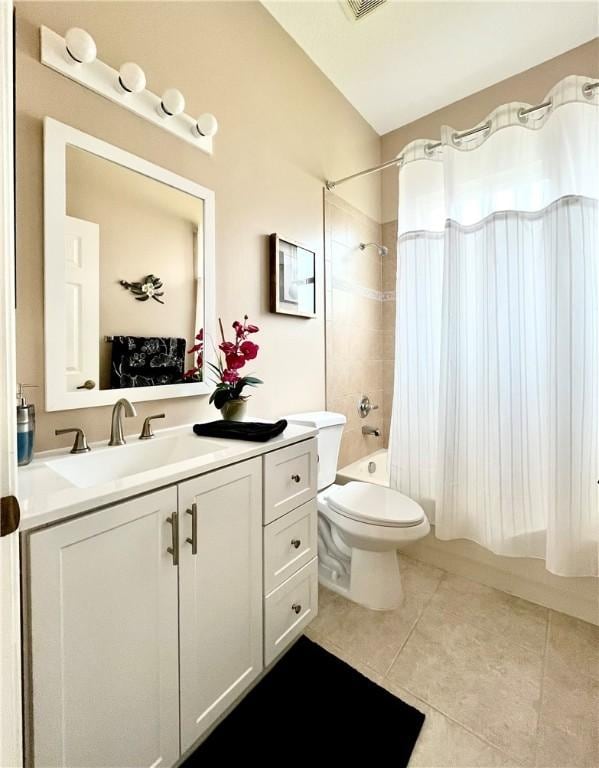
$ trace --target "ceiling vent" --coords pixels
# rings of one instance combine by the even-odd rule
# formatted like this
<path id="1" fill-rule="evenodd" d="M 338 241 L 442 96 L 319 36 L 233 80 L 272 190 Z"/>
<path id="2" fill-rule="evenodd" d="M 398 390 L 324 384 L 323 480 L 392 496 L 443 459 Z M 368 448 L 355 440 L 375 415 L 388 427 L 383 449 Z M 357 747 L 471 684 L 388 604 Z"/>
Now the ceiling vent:
<path id="1" fill-rule="evenodd" d="M 387 0 L 340 0 L 345 12 L 352 21 L 359 21 L 387 2 Z"/>

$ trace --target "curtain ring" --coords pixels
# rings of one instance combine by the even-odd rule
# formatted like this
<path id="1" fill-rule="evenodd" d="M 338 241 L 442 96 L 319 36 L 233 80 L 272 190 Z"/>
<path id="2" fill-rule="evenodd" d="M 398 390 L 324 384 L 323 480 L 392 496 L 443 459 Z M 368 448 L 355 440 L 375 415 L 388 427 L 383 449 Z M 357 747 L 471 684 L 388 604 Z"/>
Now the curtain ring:
<path id="1" fill-rule="evenodd" d="M 588 99 L 593 98 L 593 92 L 595 88 L 599 85 L 596 83 L 586 82 L 582 87 L 582 92 L 584 97 Z"/>
<path id="2" fill-rule="evenodd" d="M 517 114 L 518 119 L 521 123 L 526 124 L 528 121 L 528 116 L 525 112 L 525 108 L 522 107 L 518 109 Z"/>

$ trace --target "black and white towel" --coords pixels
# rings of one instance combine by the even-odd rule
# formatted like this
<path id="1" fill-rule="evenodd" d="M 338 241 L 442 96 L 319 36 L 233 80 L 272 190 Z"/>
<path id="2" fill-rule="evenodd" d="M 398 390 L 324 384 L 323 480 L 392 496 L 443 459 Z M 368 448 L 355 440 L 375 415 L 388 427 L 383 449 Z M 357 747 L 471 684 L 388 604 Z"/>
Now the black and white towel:
<path id="1" fill-rule="evenodd" d="M 140 337 L 128 336 L 114 336 L 112 343 L 111 387 L 113 389 L 171 384 L 183 382 L 186 348 L 186 340 L 182 338 Z"/>

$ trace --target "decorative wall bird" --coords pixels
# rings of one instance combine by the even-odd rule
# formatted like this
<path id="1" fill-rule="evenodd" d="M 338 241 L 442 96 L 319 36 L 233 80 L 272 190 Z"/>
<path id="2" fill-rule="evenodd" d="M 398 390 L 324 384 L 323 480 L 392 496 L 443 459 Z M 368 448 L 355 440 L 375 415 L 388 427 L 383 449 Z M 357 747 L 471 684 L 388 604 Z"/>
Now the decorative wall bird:
<path id="1" fill-rule="evenodd" d="M 130 282 L 123 280 L 119 281 L 121 285 L 133 293 L 137 301 L 146 301 L 151 298 L 159 303 L 164 304 L 160 297 L 164 296 L 164 291 L 159 290 L 163 287 L 162 280 L 158 277 L 151 274 L 145 277 L 139 282 Z"/>

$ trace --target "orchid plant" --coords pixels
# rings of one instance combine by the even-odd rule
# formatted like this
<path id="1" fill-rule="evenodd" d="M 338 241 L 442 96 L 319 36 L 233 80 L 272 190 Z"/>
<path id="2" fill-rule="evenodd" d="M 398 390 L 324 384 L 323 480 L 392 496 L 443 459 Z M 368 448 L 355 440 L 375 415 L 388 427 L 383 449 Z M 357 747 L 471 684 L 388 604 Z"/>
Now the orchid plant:
<path id="1" fill-rule="evenodd" d="M 246 400 L 248 396 L 242 394 L 244 387 L 257 385 L 263 383 L 259 378 L 252 376 L 241 376 L 239 372 L 248 361 L 256 358 L 260 347 L 248 338 L 259 331 L 258 327 L 248 322 L 248 318 L 246 314 L 242 322 L 236 320 L 232 325 L 235 335 L 234 341 L 225 340 L 222 322 L 219 317 L 219 323 L 222 340 L 218 347 L 221 353 L 217 356 L 218 364 L 208 363 L 216 377 L 216 387 L 209 400 L 219 411 L 228 401 L 237 400 Z M 193 380 L 201 371 L 204 361 L 204 341 L 203 328 L 196 336 L 196 343 L 188 352 L 196 354 L 196 365 L 185 374 L 186 379 Z"/>
<path id="2" fill-rule="evenodd" d="M 196 354 L 195 365 L 184 373 L 183 377 L 184 381 L 193 382 L 203 381 L 203 367 L 204 337 L 203 327 L 195 337 L 196 343 L 192 348 L 188 350 L 188 354 Z"/>

